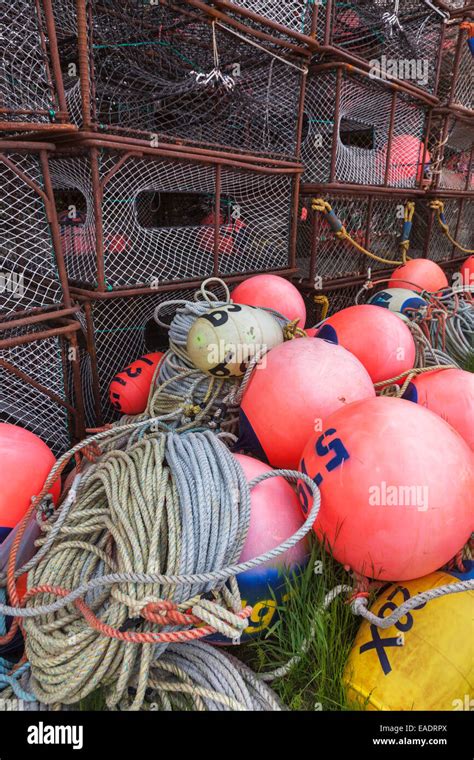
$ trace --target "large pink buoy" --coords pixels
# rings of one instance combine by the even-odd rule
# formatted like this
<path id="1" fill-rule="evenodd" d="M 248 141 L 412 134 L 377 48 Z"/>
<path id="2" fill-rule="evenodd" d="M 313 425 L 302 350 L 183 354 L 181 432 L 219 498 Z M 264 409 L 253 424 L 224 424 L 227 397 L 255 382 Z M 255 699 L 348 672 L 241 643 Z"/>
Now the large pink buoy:
<path id="1" fill-rule="evenodd" d="M 470 256 L 461 266 L 460 271 L 462 278 L 462 285 L 465 287 L 474 286 L 474 256 Z"/>
<path id="2" fill-rule="evenodd" d="M 364 304 L 349 307 L 331 316 L 318 331 L 317 337 L 341 345 L 355 355 L 364 366 L 375 383 L 391 379 L 414 367 L 416 352 L 413 336 L 405 323 L 394 313 L 371 304 Z"/>
<path id="3" fill-rule="evenodd" d="M 413 135 L 407 134 L 394 137 L 391 144 L 388 177 L 388 183 L 391 185 L 396 185 L 409 180 L 415 180 L 419 183 L 423 177 L 425 167 L 431 162 L 431 156 L 427 150 L 425 154 L 425 147 L 423 142 Z M 381 171 L 385 172 L 388 146 L 386 146 L 380 151 L 378 163 Z"/>
<path id="4" fill-rule="evenodd" d="M 297 468 L 304 445 L 314 431 L 321 430 L 327 416 L 340 407 L 362 398 L 373 397 L 375 393 L 369 375 L 358 359 L 343 348 L 316 338 L 299 338 L 274 347 L 266 356 L 262 365 L 255 369 L 243 396 L 240 411 L 240 436 L 237 447 L 254 453 L 262 460 L 276 467 Z"/>
<path id="5" fill-rule="evenodd" d="M 299 327 L 304 328 L 306 320 L 306 309 L 303 297 L 294 285 L 282 277 L 271 274 L 259 274 L 245 280 L 232 291 L 232 299 L 235 303 L 247 305 L 274 309 L 291 321 L 299 319 Z"/>
<path id="6" fill-rule="evenodd" d="M 420 259 L 413 259 L 406 264 L 398 268 L 393 272 L 387 287 L 392 288 L 408 288 L 416 292 L 420 292 L 424 290 L 430 293 L 436 293 L 448 287 L 448 281 L 444 272 L 440 266 L 431 260 L 422 258 Z"/>
<path id="7" fill-rule="evenodd" d="M 411 381 L 403 397 L 425 407 L 440 416 L 460 434 L 472 449 L 474 449 L 474 374 L 460 369 L 453 368 L 444 370 L 436 370 L 420 374 Z"/>
<path id="8" fill-rule="evenodd" d="M 246 540 L 238 562 L 244 562 L 256 558 L 279 545 L 298 531 L 304 521 L 298 497 L 291 485 L 282 477 L 272 477 L 254 487 L 251 492 L 250 522 Z M 236 576 L 244 608 L 247 604 L 253 608 L 247 628 L 240 640 L 244 641 L 268 630 L 278 620 L 278 609 L 288 589 L 285 579 L 298 574 L 307 564 L 309 556 L 309 547 L 307 539 L 303 539 L 288 551 L 271 560 Z M 244 472 L 248 483 L 260 475 L 271 472 L 272 468 L 253 458 L 243 455 L 235 455 Z M 210 640 L 214 642 L 229 644 L 228 639 L 215 635 Z"/>
<path id="9" fill-rule="evenodd" d="M 300 469 L 314 480 L 321 490 L 321 508 L 314 526 L 315 532 L 338 561 L 360 574 L 382 580 L 407 580 L 427 575 L 446 564 L 467 542 L 474 526 L 474 464 L 472 451 L 459 434 L 438 416 L 429 410 L 405 400 L 388 397 L 379 397 L 358 402 L 338 410 L 326 419 L 323 432 L 310 438 L 303 452 Z M 310 507 L 311 501 L 308 488 L 301 482 L 298 488 L 304 512 Z"/>
<path id="10" fill-rule="evenodd" d="M 47 445 L 35 434 L 19 426 L 7 423 L 0 423 L 0 470 L 2 474 L 2 485 L 0 491 L 0 544 L 9 533 L 21 520 L 30 506 L 32 497 L 40 493 L 45 481 L 56 461 L 55 457 Z M 59 477 L 49 491 L 55 503 L 58 499 L 61 487 L 61 482 Z"/>

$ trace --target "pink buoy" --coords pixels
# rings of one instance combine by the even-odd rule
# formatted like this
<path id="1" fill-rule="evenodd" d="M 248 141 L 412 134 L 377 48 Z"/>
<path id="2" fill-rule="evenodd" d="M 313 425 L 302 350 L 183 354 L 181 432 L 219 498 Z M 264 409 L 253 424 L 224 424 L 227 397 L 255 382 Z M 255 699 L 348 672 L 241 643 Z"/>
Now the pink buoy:
<path id="1" fill-rule="evenodd" d="M 375 393 L 369 375 L 358 359 L 343 348 L 316 338 L 299 338 L 274 347 L 266 356 L 262 365 L 255 369 L 244 393 L 240 410 L 240 437 L 236 447 L 253 452 L 262 460 L 276 467 L 297 468 L 303 448 L 310 435 L 316 430 L 320 430 L 327 416 L 340 407 L 362 398 L 373 397 Z"/>
<path id="2" fill-rule="evenodd" d="M 388 397 L 379 397 L 358 402 L 338 410 L 326 419 L 323 432 L 312 436 L 305 447 L 299 469 L 310 476 L 321 490 L 321 508 L 313 529 L 336 560 L 360 574 L 382 580 L 408 580 L 426 575 L 445 565 L 467 542 L 474 526 L 474 464 L 472 451 L 458 433 L 433 412 L 405 400 Z M 298 487 L 304 513 L 310 508 L 311 496 L 303 482 Z"/>
<path id="3" fill-rule="evenodd" d="M 449 283 L 444 272 L 439 265 L 432 261 L 427 259 L 413 259 L 406 264 L 398 268 L 393 272 L 387 287 L 392 288 L 408 287 L 411 290 L 418 292 L 424 290 L 430 293 L 436 293 L 448 287 Z"/>
<path id="4" fill-rule="evenodd" d="M 393 378 L 414 367 L 416 352 L 413 336 L 405 323 L 394 313 L 371 304 L 364 304 L 346 308 L 328 318 L 317 333 L 317 337 L 341 345 L 357 357 L 366 369 L 374 383 L 382 382 Z"/>
<path id="5" fill-rule="evenodd" d="M 469 446 L 474 450 L 474 374 L 460 369 L 453 368 L 444 370 L 436 370 L 418 375 L 410 383 L 403 397 L 425 407 L 440 416 L 456 430 L 464 439 Z"/>
<path id="6" fill-rule="evenodd" d="M 270 308 L 280 313 L 290 321 L 300 319 L 299 326 L 303 329 L 306 321 L 306 308 L 303 297 L 294 285 L 282 277 L 271 274 L 259 274 L 245 280 L 232 291 L 232 299 L 235 303 L 252 306 Z"/>
<path id="7" fill-rule="evenodd" d="M 394 137 L 391 144 L 388 177 L 388 184 L 395 185 L 411 180 L 415 180 L 419 183 L 423 177 L 425 166 L 431 163 L 431 157 L 429 152 L 425 150 L 424 143 L 414 136 L 406 134 Z M 385 173 L 388 146 L 385 146 L 380 152 L 378 160 L 379 169 L 381 173 Z"/>
<path id="8" fill-rule="evenodd" d="M 291 485 L 282 476 L 266 479 L 251 490 L 251 506 L 249 530 L 238 562 L 244 562 L 255 558 L 278 546 L 297 532 L 304 522 L 298 497 Z M 249 625 L 241 637 L 242 642 L 261 633 L 275 623 L 278 617 L 278 607 L 283 601 L 287 587 L 286 578 L 299 573 L 308 564 L 309 548 L 307 540 L 303 539 L 286 552 L 271 560 L 236 576 L 244 608 L 247 604 L 253 608 L 249 621 Z M 273 471 L 270 467 L 255 459 L 244 455 L 235 455 L 244 472 L 248 483 L 260 475 Z M 229 644 L 228 640 L 215 634 L 210 640 L 217 643 Z"/>

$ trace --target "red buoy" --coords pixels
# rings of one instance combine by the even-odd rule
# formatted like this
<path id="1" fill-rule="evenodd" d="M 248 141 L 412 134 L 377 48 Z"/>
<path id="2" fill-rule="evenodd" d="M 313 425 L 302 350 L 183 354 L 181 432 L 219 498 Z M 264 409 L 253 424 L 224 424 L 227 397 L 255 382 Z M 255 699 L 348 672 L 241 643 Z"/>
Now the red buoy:
<path id="1" fill-rule="evenodd" d="M 155 369 L 163 356 L 163 352 L 156 352 L 142 356 L 114 377 L 110 384 L 109 393 L 110 402 L 115 409 L 123 414 L 134 415 L 141 413 L 145 410 Z"/>
<path id="2" fill-rule="evenodd" d="M 416 352 L 413 336 L 405 323 L 393 312 L 374 305 L 364 304 L 349 307 L 340 311 L 328 318 L 317 333 L 317 337 L 341 345 L 357 357 L 366 369 L 374 383 L 382 382 L 393 378 L 414 367 Z"/>
<path id="3" fill-rule="evenodd" d="M 387 288 L 408 288 L 413 291 L 418 292 L 424 290 L 430 293 L 436 293 L 448 287 L 449 283 L 445 274 L 441 267 L 433 261 L 422 258 L 420 259 L 413 259 L 406 264 L 398 268 L 393 272 Z"/>

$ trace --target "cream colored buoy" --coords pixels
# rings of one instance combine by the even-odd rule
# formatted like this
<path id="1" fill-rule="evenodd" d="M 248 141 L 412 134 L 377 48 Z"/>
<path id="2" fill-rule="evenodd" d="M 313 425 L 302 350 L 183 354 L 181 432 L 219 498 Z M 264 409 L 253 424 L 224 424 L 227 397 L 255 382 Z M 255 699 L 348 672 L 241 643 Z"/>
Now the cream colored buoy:
<path id="1" fill-rule="evenodd" d="M 197 319 L 189 332 L 187 340 L 187 352 L 193 364 L 203 372 L 221 378 L 243 375 L 249 363 L 255 356 L 260 355 L 282 343 L 284 339 L 282 328 L 276 319 L 268 312 L 259 308 L 231 303 L 214 309 Z"/>

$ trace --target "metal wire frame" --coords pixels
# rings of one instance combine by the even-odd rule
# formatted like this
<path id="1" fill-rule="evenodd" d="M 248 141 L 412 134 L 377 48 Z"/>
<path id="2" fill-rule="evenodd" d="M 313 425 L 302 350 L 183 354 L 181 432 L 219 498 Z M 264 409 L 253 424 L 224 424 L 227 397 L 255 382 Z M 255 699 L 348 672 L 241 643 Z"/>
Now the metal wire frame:
<path id="1" fill-rule="evenodd" d="M 77 21 L 71 11 L 71 0 L 59 0 L 66 12 L 57 21 L 66 81 L 66 98 L 70 112 L 76 126 L 121 136 L 141 137 L 153 142 L 179 142 L 183 144 L 290 159 L 298 152 L 305 78 L 303 65 L 272 54 L 262 53 L 243 39 L 214 24 L 207 14 L 197 12 L 185 3 L 179 12 L 172 6 L 148 5 L 138 0 L 126 0 L 118 6 L 111 0 L 77 0 Z M 216 67 L 214 53 L 218 55 L 217 68 L 226 79 L 206 78 Z M 71 63 L 77 70 L 77 77 L 68 76 Z"/>
<path id="2" fill-rule="evenodd" d="M 406 204 L 424 194 L 383 193 L 371 191 L 360 187 L 355 194 L 352 188 L 329 191 L 323 187 L 313 188 L 304 185 L 301 193 L 297 246 L 298 273 L 302 283 L 316 283 L 319 288 L 328 281 L 358 277 L 369 270 L 376 271 L 387 268 L 387 264 L 376 261 L 358 251 L 349 241 L 336 238 L 323 215 L 311 209 L 311 202 L 314 197 L 319 197 L 329 202 L 336 216 L 356 243 L 383 259 L 398 261 L 401 257 L 400 244 L 402 237 Z M 421 253 L 412 247 L 413 255 Z"/>
<path id="3" fill-rule="evenodd" d="M 394 8 L 391 2 L 373 4 L 372 0 L 350 3 L 331 0 L 315 3 L 315 15 L 309 20 L 305 34 L 277 21 L 278 17 L 287 14 L 297 1 L 268 3 L 262 8 L 252 0 L 159 0 L 164 5 L 178 7 L 189 6 L 207 13 L 217 22 L 239 34 L 254 39 L 256 43 L 278 47 L 304 57 L 310 52 L 319 56 L 330 57 L 370 71 L 374 60 L 388 53 L 395 59 L 418 58 L 427 58 L 429 66 L 429 77 L 426 83 L 412 82 L 406 78 L 392 77 L 392 81 L 416 96 L 423 94 L 431 98 L 433 106 L 438 103 L 435 93 L 439 72 L 439 48 L 442 43 L 444 29 L 443 14 L 414 0 L 402 0 L 401 17 L 403 21 L 403 30 L 393 30 L 385 19 Z M 354 18 L 358 19 L 358 29 L 351 29 L 349 22 L 354 23 Z M 428 23 L 429 33 L 421 36 Z"/>
<path id="4" fill-rule="evenodd" d="M 0 7 L 0 23 L 3 40 L 0 56 L 0 131 L 10 135 L 21 132 L 33 132 L 52 133 L 73 129 L 69 121 L 57 41 L 52 0 L 2 0 Z"/>
<path id="5" fill-rule="evenodd" d="M 65 248 L 65 259 L 70 279 L 76 287 L 94 290 L 101 294 L 124 292 L 140 292 L 150 287 L 155 291 L 174 284 L 195 287 L 206 276 L 239 277 L 259 271 L 273 270 L 282 273 L 295 272 L 296 225 L 299 183 L 302 167 L 292 162 L 262 160 L 257 164 L 254 157 L 185 149 L 180 146 L 150 147 L 146 142 L 130 138 L 120 143 L 109 137 L 98 138 L 91 133 L 82 133 L 74 139 L 74 147 L 65 141 L 58 146 L 51 170 L 55 189 L 79 191 L 85 207 L 85 223 L 78 233 L 82 238 L 81 255 L 74 255 L 77 249 Z M 138 202 L 144 191 L 161 194 L 159 198 L 175 194 L 204 197 L 211 210 L 211 217 L 204 222 L 191 221 L 189 226 L 162 225 L 151 228 L 142 220 Z M 234 209 L 237 221 L 233 211 L 227 222 L 214 209 L 226 209 L 227 216 Z"/>
<path id="6" fill-rule="evenodd" d="M 49 158 L 55 147 L 47 143 L 15 140 L 2 140 L 0 144 L 0 174 L 2 188 L 0 198 L 3 220 L 0 235 L 0 323 L 11 315 L 26 312 L 32 315 L 43 310 L 58 310 L 71 307 L 67 275 L 62 253 L 60 235 L 49 168 Z"/>
<path id="7" fill-rule="evenodd" d="M 435 211 L 430 206 L 430 201 L 436 198 L 443 201 L 446 220 L 449 225 L 451 237 L 464 248 L 471 250 L 474 249 L 474 230 L 472 222 L 474 215 L 474 194 L 461 193 L 456 194 L 452 193 L 448 194 L 444 191 L 429 192 L 428 196 L 417 203 L 415 221 L 413 228 L 412 239 L 414 247 L 421 252 L 423 257 L 432 259 L 441 265 L 446 264 L 461 257 L 466 258 L 468 254 L 461 252 L 457 246 L 451 242 L 439 225 Z"/>
<path id="8" fill-rule="evenodd" d="M 160 333 L 153 318 L 155 308 L 160 303 L 174 299 L 193 299 L 196 287 L 191 286 L 184 288 L 175 286 L 171 289 L 158 291 L 150 289 L 138 293 L 134 291 L 126 294 L 108 293 L 102 296 L 96 293 L 92 299 L 86 292 L 77 291 L 77 297 L 82 307 L 80 318 L 86 341 L 81 353 L 81 378 L 85 407 L 86 419 L 88 427 L 99 427 L 106 423 L 119 419 L 120 415 L 112 406 L 109 399 L 109 385 L 114 376 L 132 362 L 144 354 L 158 350 L 166 350 L 168 346 L 168 335 Z M 169 311 L 163 310 L 162 317 L 171 320 L 176 307 L 170 307 Z"/>
<path id="9" fill-rule="evenodd" d="M 448 107 L 451 111 L 455 111 L 462 115 L 473 116 L 474 112 L 472 68 L 472 56 L 468 44 L 468 30 L 462 27 L 463 20 L 474 21 L 474 5 L 471 4 L 458 19 L 456 23 L 448 25 L 440 56 L 440 71 L 437 94 L 440 105 Z"/>
<path id="10" fill-rule="evenodd" d="M 469 193 L 474 193 L 474 111 L 471 119 L 462 113 L 448 109 L 434 109 L 432 116 L 428 145 L 431 158 L 430 166 L 431 180 L 430 189 L 445 195 L 452 193 L 457 195 L 462 191 Z"/>
<path id="11" fill-rule="evenodd" d="M 425 166 L 427 157 L 427 143 L 430 121 L 430 100 L 427 96 L 416 97 L 392 82 L 383 82 L 364 71 L 344 63 L 330 62 L 315 65 L 311 68 L 307 83 L 304 108 L 301 159 L 305 166 L 304 184 L 326 184 L 330 188 L 345 185 L 404 189 L 409 190 L 424 187 L 426 174 L 419 167 Z M 418 151 L 409 145 L 407 149 L 402 144 L 404 137 L 419 147 Z M 407 163 L 407 150 L 414 164 Z"/>
<path id="12" fill-rule="evenodd" d="M 19 425 L 28 429 L 36 434 L 49 445 L 55 455 L 59 455 L 85 435 L 85 424 L 80 375 L 78 333 L 82 326 L 72 317 L 77 308 L 62 312 L 67 316 L 45 315 L 30 318 L 14 319 L 0 325 L 0 421 Z"/>

